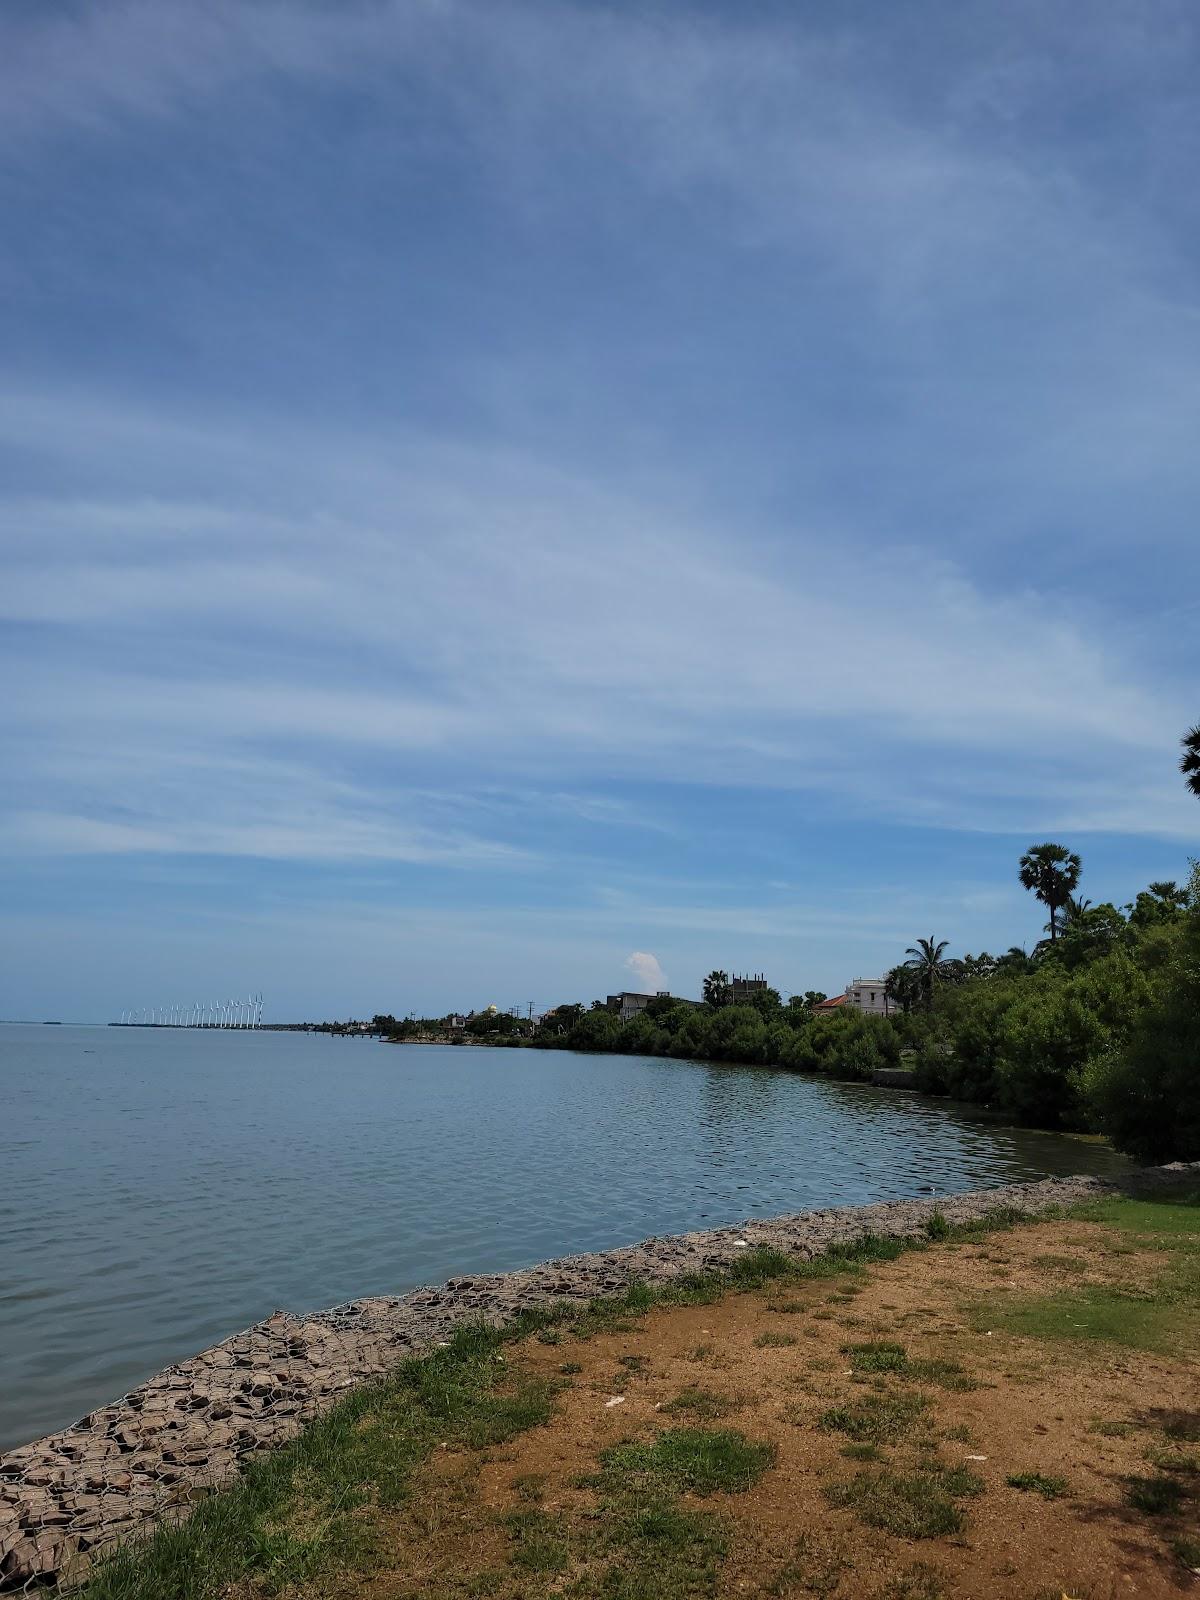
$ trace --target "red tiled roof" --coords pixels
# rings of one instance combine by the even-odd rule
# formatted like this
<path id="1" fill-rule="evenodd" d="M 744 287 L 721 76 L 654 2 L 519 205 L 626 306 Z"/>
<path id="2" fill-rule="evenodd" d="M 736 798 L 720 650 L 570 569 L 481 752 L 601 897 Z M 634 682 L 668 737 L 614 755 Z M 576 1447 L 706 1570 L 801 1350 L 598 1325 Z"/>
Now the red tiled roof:
<path id="1" fill-rule="evenodd" d="M 816 1003 L 813 1008 L 813 1011 L 831 1009 L 846 1004 L 846 995 L 844 994 L 829 998 L 823 1001 Z"/>

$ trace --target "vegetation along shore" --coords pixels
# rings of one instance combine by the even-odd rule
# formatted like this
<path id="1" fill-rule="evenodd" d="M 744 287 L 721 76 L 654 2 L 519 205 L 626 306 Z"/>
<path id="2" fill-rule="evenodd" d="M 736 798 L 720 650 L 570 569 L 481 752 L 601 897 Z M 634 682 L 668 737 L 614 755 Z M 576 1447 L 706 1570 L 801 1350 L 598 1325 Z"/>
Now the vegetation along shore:
<path id="1" fill-rule="evenodd" d="M 735 1001 L 727 975 L 715 970 L 705 981 L 702 1004 L 657 995 L 625 1022 L 601 1001 L 557 1006 L 537 1027 L 499 1012 L 470 1017 L 457 1037 L 491 1043 L 769 1065 L 864 1083 L 905 1068 L 913 1088 L 990 1107 L 1028 1126 L 1103 1133 L 1121 1150 L 1142 1161 L 1195 1160 L 1200 1152 L 1200 867 L 1193 867 L 1188 885 L 1156 881 L 1125 906 L 1076 897 L 1082 863 L 1060 844 L 1033 846 L 1019 862 L 1019 876 L 1048 910 L 1047 936 L 1032 950 L 949 958 L 945 940 L 921 937 L 886 978 L 890 1015 L 877 1015 L 847 1007 L 822 1010 L 818 991 L 785 1002 L 769 985 Z M 390 1038 L 432 1041 L 451 1037 L 442 1020 L 378 1017 L 373 1026 Z"/>

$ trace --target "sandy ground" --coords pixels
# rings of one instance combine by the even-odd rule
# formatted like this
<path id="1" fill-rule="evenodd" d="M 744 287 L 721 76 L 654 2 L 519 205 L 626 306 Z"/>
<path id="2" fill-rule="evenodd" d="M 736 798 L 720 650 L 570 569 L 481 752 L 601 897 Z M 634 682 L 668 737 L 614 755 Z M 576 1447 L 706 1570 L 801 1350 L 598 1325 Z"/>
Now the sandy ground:
<path id="1" fill-rule="evenodd" d="M 569 1521 L 588 1518 L 596 1491 L 579 1485 L 605 1449 L 629 1438 L 647 1439 L 666 1426 L 733 1427 L 777 1447 L 776 1463 L 749 1492 L 683 1500 L 727 1519 L 731 1550 L 719 1568 L 717 1595 L 947 1596 L 999 1600 L 1200 1595 L 1200 1584 L 1168 1549 L 1171 1537 L 1198 1536 L 1194 1524 L 1149 1517 L 1127 1505 L 1125 1479 L 1153 1472 L 1145 1453 L 1163 1445 L 1166 1412 L 1200 1413 L 1200 1339 L 1163 1356 L 1096 1342 L 1084 1344 L 1010 1336 L 987 1326 L 989 1312 L 1010 1295 L 1050 1293 L 1090 1282 L 1149 1283 L 1162 1271 L 1162 1257 L 1133 1250 L 1120 1234 L 1096 1223 L 1045 1222 L 963 1244 L 944 1244 L 873 1267 L 863 1275 L 729 1294 L 713 1305 L 654 1311 L 622 1332 L 516 1348 L 511 1361 L 563 1384 L 552 1422 L 489 1454 L 448 1448 L 436 1454 L 413 1504 L 387 1521 L 388 1562 L 369 1578 L 340 1581 L 338 1594 L 397 1600 L 402 1596 L 496 1592 L 508 1596 L 566 1591 L 571 1579 L 508 1579 L 496 1587 L 512 1548 L 501 1518 L 527 1503 L 534 1484 L 541 1510 Z M 912 1357 L 956 1360 L 979 1386 L 960 1393 L 921 1383 L 930 1405 L 908 1436 L 880 1446 L 884 1462 L 901 1470 L 934 1444 L 946 1465 L 967 1464 L 984 1481 L 984 1492 L 964 1502 L 965 1526 L 956 1535 L 913 1541 L 865 1526 L 852 1511 L 831 1507 L 824 1487 L 871 1464 L 845 1457 L 846 1437 L 820 1425 L 827 1408 L 896 1388 L 886 1379 L 853 1375 L 844 1346 L 874 1340 L 899 1341 Z M 730 1408 L 719 1422 L 664 1411 L 682 1392 L 699 1387 Z M 1007 1485 L 1007 1475 L 1026 1471 L 1067 1480 L 1067 1493 L 1052 1500 Z"/>

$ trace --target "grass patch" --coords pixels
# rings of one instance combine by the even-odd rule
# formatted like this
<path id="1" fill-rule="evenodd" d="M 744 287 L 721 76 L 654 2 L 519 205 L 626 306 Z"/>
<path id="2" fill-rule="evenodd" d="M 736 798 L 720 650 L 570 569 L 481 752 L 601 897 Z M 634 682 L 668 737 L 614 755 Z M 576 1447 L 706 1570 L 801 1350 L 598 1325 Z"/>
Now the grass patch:
<path id="1" fill-rule="evenodd" d="M 767 1331 L 757 1336 L 753 1342 L 756 1348 L 778 1348 L 794 1346 L 798 1341 L 794 1335 L 779 1332 Z"/>
<path id="2" fill-rule="evenodd" d="M 1064 1478 L 1053 1476 L 1046 1476 L 1036 1472 L 1009 1474 L 1006 1480 L 1008 1485 L 1022 1491 L 1037 1493 L 1047 1500 L 1051 1500 L 1063 1497 L 1067 1492 L 1067 1484 Z"/>
<path id="3" fill-rule="evenodd" d="M 1187 1498 L 1183 1485 L 1174 1478 L 1166 1475 L 1156 1475 L 1151 1477 L 1131 1477 L 1126 1480 L 1126 1497 L 1130 1507 L 1152 1516 L 1176 1516 Z"/>
<path id="4" fill-rule="evenodd" d="M 685 1413 L 694 1419 L 706 1421 L 718 1420 L 737 1408 L 737 1402 L 730 1398 L 696 1386 L 690 1386 L 682 1391 L 673 1400 L 662 1407 L 663 1412 L 671 1415 Z"/>
<path id="5" fill-rule="evenodd" d="M 511 1559 L 513 1564 L 530 1573 L 561 1574 L 570 1566 L 570 1540 L 563 1522 L 537 1509 L 528 1509 L 509 1514 L 504 1521 L 515 1546 Z"/>
<path id="6" fill-rule="evenodd" d="M 370 1508 L 400 1504 L 408 1492 L 414 1472 L 438 1443 L 450 1440 L 476 1445 L 501 1443 L 548 1419 L 553 1404 L 549 1385 L 518 1381 L 513 1388 L 500 1352 L 507 1335 L 481 1324 L 461 1328 L 446 1346 L 424 1358 L 401 1363 L 386 1380 L 359 1388 L 285 1447 L 252 1460 L 232 1487 L 200 1502 L 186 1524 L 162 1526 L 151 1538 L 125 1546 L 97 1566 L 86 1585 L 87 1600 L 212 1600 L 240 1580 L 249 1579 L 268 1591 L 301 1584 L 334 1567 L 369 1564 L 375 1547 Z"/>
<path id="7" fill-rule="evenodd" d="M 775 1460 L 774 1446 L 749 1440 L 739 1430 L 672 1429 L 658 1435 L 652 1443 L 629 1442 L 609 1451 L 602 1457 L 604 1487 L 624 1493 L 662 1491 L 670 1493 L 688 1491 L 702 1495 L 717 1492 L 742 1492 L 749 1489 Z"/>
<path id="8" fill-rule="evenodd" d="M 1172 1553 L 1187 1567 L 1194 1572 L 1200 1571 L 1200 1540 L 1185 1538 L 1179 1538 L 1172 1541 L 1171 1546 Z"/>
<path id="9" fill-rule="evenodd" d="M 882 1591 L 881 1600 L 944 1600 L 948 1592 L 945 1585 L 945 1575 L 938 1569 L 923 1563 L 916 1563 L 891 1580 Z"/>
<path id="10" fill-rule="evenodd" d="M 950 1495 L 934 1476 L 923 1473 L 903 1474 L 886 1469 L 860 1472 L 849 1481 L 826 1486 L 826 1495 L 832 1505 L 851 1510 L 866 1524 L 903 1538 L 922 1539 L 957 1533 L 962 1525 L 962 1514 Z"/>
<path id="11" fill-rule="evenodd" d="M 895 1441 L 909 1432 L 929 1404 L 923 1394 L 869 1395 L 861 1400 L 827 1409 L 820 1418 L 820 1426 L 827 1431 L 843 1433 L 856 1442 L 876 1444 Z"/>
<path id="12" fill-rule="evenodd" d="M 978 1382 L 963 1370 L 959 1363 L 945 1358 L 914 1360 L 909 1357 L 904 1346 L 893 1341 L 843 1345 L 840 1350 L 850 1359 L 852 1371 L 857 1375 L 872 1374 L 893 1374 L 905 1380 L 933 1384 L 948 1390 L 964 1392 L 980 1387 Z"/>

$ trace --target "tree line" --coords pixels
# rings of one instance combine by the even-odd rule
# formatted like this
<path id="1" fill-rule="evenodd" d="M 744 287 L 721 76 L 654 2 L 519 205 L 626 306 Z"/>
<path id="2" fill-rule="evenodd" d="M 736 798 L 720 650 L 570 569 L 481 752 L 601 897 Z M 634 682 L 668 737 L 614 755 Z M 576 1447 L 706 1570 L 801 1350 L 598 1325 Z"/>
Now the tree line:
<path id="1" fill-rule="evenodd" d="M 869 1080 L 884 1068 L 909 1067 L 919 1089 L 989 1106 L 1032 1126 L 1106 1133 L 1116 1147 L 1143 1161 L 1200 1160 L 1200 864 L 1193 863 L 1189 883 L 1156 880 L 1125 906 L 1079 898 L 1082 858 L 1061 843 L 1031 845 L 1017 863 L 1017 878 L 1048 911 L 1044 937 L 1029 951 L 1014 945 L 1002 954 L 949 957 L 947 940 L 919 937 L 885 979 L 895 1014 L 881 1017 L 846 1007 L 825 1014 L 813 1008 L 825 997 L 813 989 L 786 1002 L 769 987 L 734 1005 L 727 975 L 718 969 L 707 975 L 700 1007 L 659 996 L 624 1024 L 602 1004 L 562 1006 L 532 1043 L 539 1046 L 774 1065 L 846 1079 Z M 1200 798 L 1200 728 L 1199 724 L 1184 736 L 1180 768 L 1190 792 Z"/>

